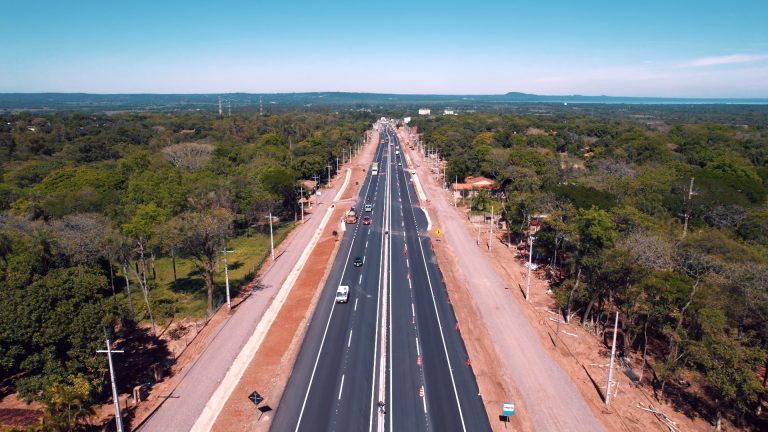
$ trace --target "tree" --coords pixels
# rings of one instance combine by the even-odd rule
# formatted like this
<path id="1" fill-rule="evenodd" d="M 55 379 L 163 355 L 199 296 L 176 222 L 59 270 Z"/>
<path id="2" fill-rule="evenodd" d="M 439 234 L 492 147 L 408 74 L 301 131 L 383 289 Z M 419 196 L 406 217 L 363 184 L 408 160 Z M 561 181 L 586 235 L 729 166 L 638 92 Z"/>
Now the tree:
<path id="1" fill-rule="evenodd" d="M 233 216 L 229 210 L 222 208 L 217 208 L 198 212 L 186 212 L 170 220 L 163 229 L 166 244 L 171 245 L 181 254 L 192 258 L 204 273 L 207 293 L 207 312 L 209 316 L 213 314 L 214 274 L 216 265 L 221 249 L 230 235 Z"/>
<path id="2" fill-rule="evenodd" d="M 51 270 L 45 275 L 37 276 L 31 284 L 19 286 L 9 286 L 0 292 L 0 316 L 10 318 L 0 321 L 0 346 L 11 348 L 3 354 L 2 363 L 10 366 L 10 370 L 23 373 L 23 377 L 17 380 L 18 391 L 28 400 L 45 400 L 47 388 L 71 375 L 83 374 L 90 375 L 102 367 L 102 361 L 93 352 L 101 347 L 104 328 L 112 328 L 114 319 L 111 313 L 109 301 L 105 298 L 107 283 L 98 270 L 91 267 L 79 266 Z"/>
<path id="3" fill-rule="evenodd" d="M 195 143 L 189 142 L 176 144 L 166 147 L 162 150 L 169 162 L 178 168 L 184 168 L 188 170 L 197 170 L 203 167 L 210 157 L 213 152 L 214 148 L 211 144 L 203 143 Z"/>
<path id="4" fill-rule="evenodd" d="M 160 224 L 168 218 L 168 211 L 157 207 L 153 202 L 149 204 L 142 204 L 137 207 L 129 223 L 123 225 L 123 229 L 127 236 L 131 238 L 135 245 L 135 251 L 139 256 L 139 262 L 141 266 L 140 273 L 128 263 L 124 263 L 124 271 L 132 270 L 143 292 L 145 303 L 154 333 L 156 334 L 155 323 L 149 299 L 150 290 L 147 278 L 146 252 L 150 251 L 154 258 L 154 252 L 151 252 L 151 242 Z"/>

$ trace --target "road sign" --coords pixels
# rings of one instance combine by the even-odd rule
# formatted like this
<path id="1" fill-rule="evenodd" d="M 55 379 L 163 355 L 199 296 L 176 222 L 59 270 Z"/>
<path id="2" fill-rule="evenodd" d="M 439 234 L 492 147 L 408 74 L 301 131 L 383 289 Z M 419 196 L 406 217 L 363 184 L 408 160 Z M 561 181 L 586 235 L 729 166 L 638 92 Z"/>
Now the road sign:
<path id="1" fill-rule="evenodd" d="M 258 392 L 255 391 L 250 394 L 248 398 L 256 405 L 258 406 L 264 399 Z"/>
<path id="2" fill-rule="evenodd" d="M 515 408 L 514 403 L 510 402 L 507 402 L 502 404 L 502 415 L 507 416 L 513 416 L 515 412 Z"/>
<path id="3" fill-rule="evenodd" d="M 441 229 L 436 229 L 435 232 L 435 234 L 439 236 L 443 233 Z"/>

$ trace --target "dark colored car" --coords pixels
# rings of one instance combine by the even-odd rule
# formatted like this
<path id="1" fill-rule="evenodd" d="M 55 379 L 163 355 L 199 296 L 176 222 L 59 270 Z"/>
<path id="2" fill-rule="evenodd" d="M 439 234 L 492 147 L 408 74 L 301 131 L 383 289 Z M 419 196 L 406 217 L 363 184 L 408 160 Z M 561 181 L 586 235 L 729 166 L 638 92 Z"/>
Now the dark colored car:
<path id="1" fill-rule="evenodd" d="M 363 219 L 363 224 L 366 225 L 370 225 L 371 223 L 371 218 L 369 216 L 365 216 Z"/>
<path id="2" fill-rule="evenodd" d="M 353 263 L 353 264 L 355 267 L 359 267 L 363 265 L 363 261 L 362 257 L 355 257 Z"/>

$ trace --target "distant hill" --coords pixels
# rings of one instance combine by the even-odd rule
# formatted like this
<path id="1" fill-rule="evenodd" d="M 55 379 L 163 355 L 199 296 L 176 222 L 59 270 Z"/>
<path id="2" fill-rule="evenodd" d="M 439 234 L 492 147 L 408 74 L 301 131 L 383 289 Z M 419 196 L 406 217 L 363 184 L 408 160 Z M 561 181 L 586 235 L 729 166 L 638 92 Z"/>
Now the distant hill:
<path id="1" fill-rule="evenodd" d="M 768 98 L 732 99 L 700 98 L 663 98 L 567 95 L 540 95 L 517 92 L 511 92 L 500 95 L 461 95 L 360 93 L 344 92 L 307 92 L 303 93 L 261 93 L 195 94 L 98 94 L 76 93 L 0 93 L 0 110 L 32 110 L 36 111 L 57 110 L 111 111 L 130 110 L 202 110 L 206 111 L 217 110 L 220 96 L 223 101 L 223 109 L 227 109 L 230 104 L 234 108 L 252 107 L 257 110 L 260 103 L 266 108 L 279 107 L 285 109 L 298 106 L 313 106 L 359 108 L 388 107 L 410 107 L 423 106 L 437 108 L 449 107 L 460 108 L 491 106 L 495 105 L 532 103 L 543 104 L 636 104 L 651 105 L 722 104 L 763 105 L 768 104 Z"/>

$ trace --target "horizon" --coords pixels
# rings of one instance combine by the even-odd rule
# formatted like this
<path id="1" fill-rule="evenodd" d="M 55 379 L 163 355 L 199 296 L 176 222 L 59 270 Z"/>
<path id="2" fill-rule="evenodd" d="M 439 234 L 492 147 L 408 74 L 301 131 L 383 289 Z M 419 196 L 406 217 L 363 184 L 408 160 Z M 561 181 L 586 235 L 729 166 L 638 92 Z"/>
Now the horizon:
<path id="1" fill-rule="evenodd" d="M 363 93 L 413 95 L 504 95 L 512 88 L 517 92 L 547 96 L 592 96 L 698 99 L 759 99 L 768 97 L 768 33 L 760 21 L 766 7 L 759 1 L 745 1 L 736 6 L 722 1 L 682 1 L 669 4 L 656 0 L 637 6 L 598 1 L 585 5 L 556 0 L 544 6 L 495 2 L 469 5 L 457 2 L 362 4 L 347 1 L 326 5 L 297 1 L 279 5 L 234 1 L 215 6 L 201 2 L 164 2 L 159 5 L 143 0 L 124 5 L 107 5 L 89 0 L 72 5 L 45 0 L 30 6 L 18 0 L 11 0 L 0 18 L 0 36 L 6 43 L 6 55 L 0 59 L 0 93 L 173 94 Z"/>

